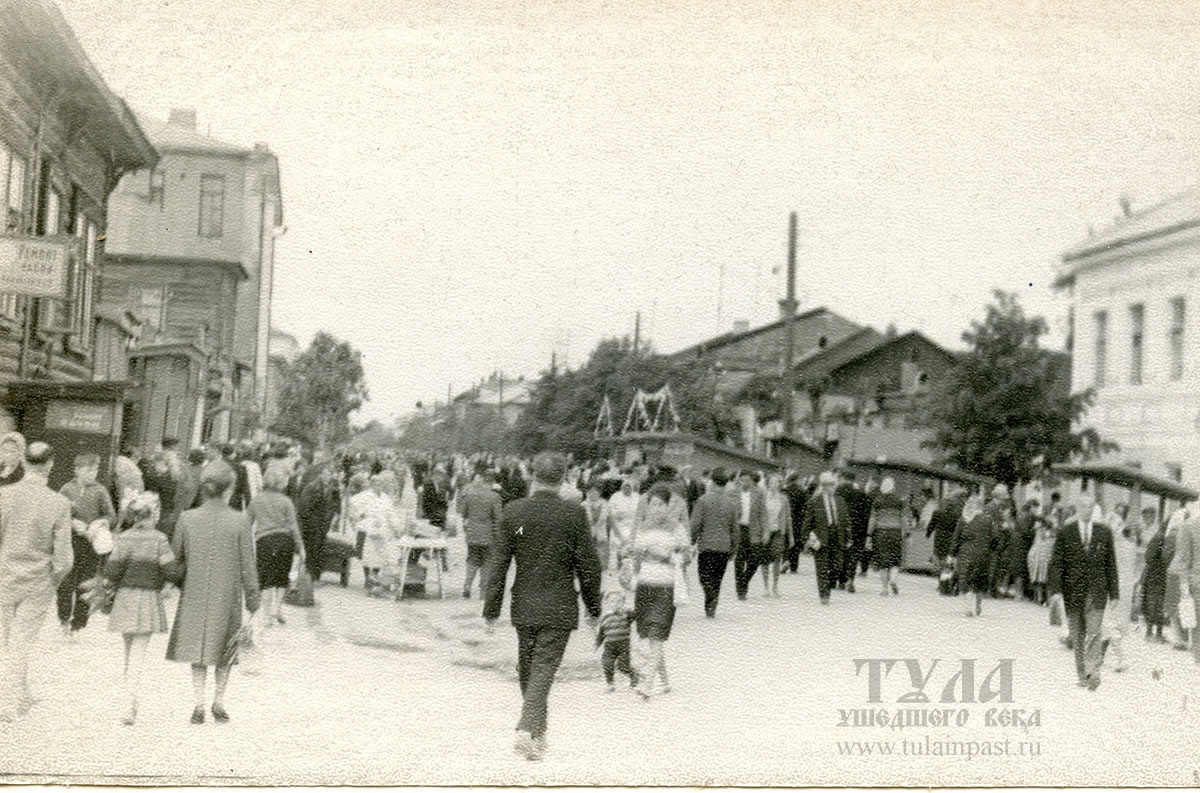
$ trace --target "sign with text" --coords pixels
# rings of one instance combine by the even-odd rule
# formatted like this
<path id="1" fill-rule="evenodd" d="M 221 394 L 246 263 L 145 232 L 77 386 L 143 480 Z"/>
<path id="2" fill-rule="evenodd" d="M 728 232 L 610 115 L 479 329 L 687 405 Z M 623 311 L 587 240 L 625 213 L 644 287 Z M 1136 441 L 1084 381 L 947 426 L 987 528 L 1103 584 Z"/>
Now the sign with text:
<path id="1" fill-rule="evenodd" d="M 0 293 L 65 299 L 67 295 L 68 263 L 75 244 L 70 238 L 44 238 L 9 236 L 0 236 Z"/>
<path id="2" fill-rule="evenodd" d="M 46 430 L 62 430 L 93 434 L 107 435 L 114 431 L 115 405 L 111 403 L 59 400 L 53 400 L 47 406 L 45 424 Z"/>

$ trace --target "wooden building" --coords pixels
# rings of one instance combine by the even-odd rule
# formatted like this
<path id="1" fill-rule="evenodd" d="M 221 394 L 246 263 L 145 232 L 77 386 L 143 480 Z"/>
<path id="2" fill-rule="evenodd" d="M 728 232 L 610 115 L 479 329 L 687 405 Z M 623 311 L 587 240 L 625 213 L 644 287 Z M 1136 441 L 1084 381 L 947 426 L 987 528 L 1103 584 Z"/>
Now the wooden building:
<path id="1" fill-rule="evenodd" d="M 56 6 L 49 0 L 0 0 L 0 199 L 3 203 L 3 234 L 0 238 L 0 383 L 5 387 L 0 425 L 21 430 L 30 438 L 55 438 L 59 460 L 69 466 L 73 453 L 85 448 L 101 453 L 105 468 L 118 440 L 127 390 L 126 350 L 137 326 L 125 313 L 97 311 L 95 295 L 108 223 L 107 200 L 125 172 L 153 166 L 159 156 L 124 102 L 112 93 L 94 67 Z"/>

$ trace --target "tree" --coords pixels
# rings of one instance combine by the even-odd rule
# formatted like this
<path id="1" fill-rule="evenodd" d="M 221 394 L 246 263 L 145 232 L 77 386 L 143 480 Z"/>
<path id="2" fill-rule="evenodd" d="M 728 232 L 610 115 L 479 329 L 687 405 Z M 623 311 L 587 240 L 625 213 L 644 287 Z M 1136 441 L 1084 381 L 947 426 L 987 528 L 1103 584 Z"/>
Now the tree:
<path id="1" fill-rule="evenodd" d="M 275 432 L 304 441 L 323 451 L 349 438 L 349 416 L 368 398 L 360 352 L 347 342 L 339 340 L 324 331 L 319 331 L 307 349 L 284 369 L 279 401 L 279 411 L 272 428 Z"/>
<path id="2" fill-rule="evenodd" d="M 520 454 L 528 454 L 547 449 L 573 453 L 578 457 L 589 457 L 601 449 L 592 434 L 606 393 L 612 406 L 614 428 L 619 432 L 624 424 L 626 412 L 638 389 L 652 393 L 666 385 L 670 386 L 682 424 L 681 429 L 719 440 L 736 436 L 738 426 L 727 407 L 716 398 L 715 385 L 718 376 L 703 362 L 673 363 L 644 344 L 635 352 L 630 337 L 603 339 L 591 353 L 585 365 L 574 371 L 547 370 L 533 391 L 530 403 L 513 428 L 513 445 Z"/>
<path id="3" fill-rule="evenodd" d="M 962 337 L 970 347 L 929 399 L 929 422 L 935 432 L 933 443 L 953 463 L 966 470 L 992 477 L 1010 486 L 1036 475 L 1039 457 L 1047 465 L 1078 454 L 1087 458 L 1116 447 L 1090 429 L 1074 429 L 1094 399 L 1092 390 L 1070 395 L 1070 357 L 1038 346 L 1048 327 L 1041 317 L 1027 317 L 1014 294 L 997 290 L 982 322 L 974 321 Z"/>

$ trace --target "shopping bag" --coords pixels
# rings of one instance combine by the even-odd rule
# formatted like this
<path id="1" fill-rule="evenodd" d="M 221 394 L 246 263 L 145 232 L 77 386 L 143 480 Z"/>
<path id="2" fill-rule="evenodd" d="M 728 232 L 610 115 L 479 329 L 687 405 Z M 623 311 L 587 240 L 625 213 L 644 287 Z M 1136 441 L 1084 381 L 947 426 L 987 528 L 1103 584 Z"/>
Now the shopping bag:
<path id="1" fill-rule="evenodd" d="M 312 580 L 305 566 L 301 565 L 293 583 L 285 593 L 283 599 L 285 604 L 301 607 L 311 607 L 315 605 Z"/>
<path id="2" fill-rule="evenodd" d="M 1189 590 L 1185 589 L 1181 595 L 1178 609 L 1179 623 L 1180 627 L 1185 630 L 1191 630 L 1197 627 L 1196 610 L 1195 600 Z"/>
<path id="3" fill-rule="evenodd" d="M 680 563 L 673 564 L 673 601 L 675 606 L 687 606 L 690 602 L 690 595 L 688 578 L 686 574 L 686 567 Z"/>
<path id="4" fill-rule="evenodd" d="M 242 667 L 242 673 L 250 675 L 256 675 L 261 671 L 262 657 L 262 650 L 257 640 L 252 623 L 248 622 L 242 625 L 237 632 L 232 635 L 227 643 L 221 658 L 221 665 L 227 667 L 236 664 Z"/>
<path id="5" fill-rule="evenodd" d="M 621 561 L 618 576 L 618 582 L 622 588 L 628 591 L 635 591 L 637 584 L 637 576 L 632 559 L 627 557 Z"/>
<path id="6" fill-rule="evenodd" d="M 938 590 L 939 594 L 949 596 L 955 595 L 957 589 L 954 570 L 950 567 L 943 567 L 939 574 Z"/>
<path id="7" fill-rule="evenodd" d="M 1056 627 L 1062 625 L 1065 617 L 1065 607 L 1061 595 L 1053 595 L 1050 601 L 1049 610 L 1049 624 Z"/>

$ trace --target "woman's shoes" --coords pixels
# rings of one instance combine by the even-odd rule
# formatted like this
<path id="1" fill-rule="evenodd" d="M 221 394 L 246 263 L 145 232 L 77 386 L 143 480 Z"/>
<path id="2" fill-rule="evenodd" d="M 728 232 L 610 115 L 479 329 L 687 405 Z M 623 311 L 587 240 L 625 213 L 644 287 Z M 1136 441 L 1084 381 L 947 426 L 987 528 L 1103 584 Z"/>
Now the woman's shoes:
<path id="1" fill-rule="evenodd" d="M 211 711 L 215 722 L 220 723 L 225 723 L 229 722 L 230 718 L 228 714 L 221 705 L 213 704 Z"/>
<path id="2" fill-rule="evenodd" d="M 893 595 L 899 595 L 899 590 L 898 585 L 893 582 L 890 585 L 891 591 Z"/>
<path id="3" fill-rule="evenodd" d="M 192 724 L 203 724 L 205 720 L 205 713 L 202 706 L 197 706 L 193 711 L 191 715 L 190 722 Z"/>

